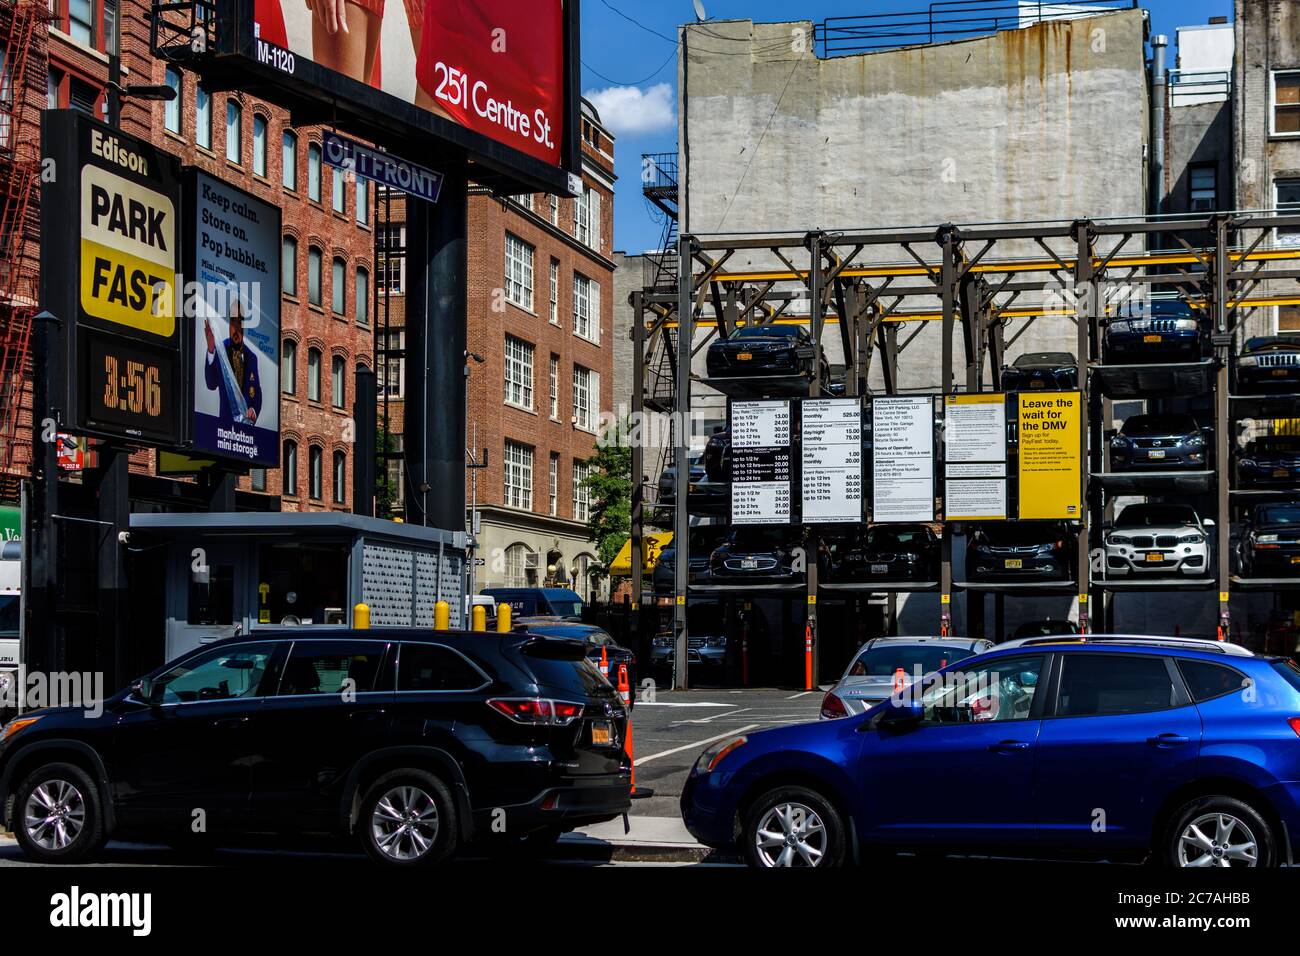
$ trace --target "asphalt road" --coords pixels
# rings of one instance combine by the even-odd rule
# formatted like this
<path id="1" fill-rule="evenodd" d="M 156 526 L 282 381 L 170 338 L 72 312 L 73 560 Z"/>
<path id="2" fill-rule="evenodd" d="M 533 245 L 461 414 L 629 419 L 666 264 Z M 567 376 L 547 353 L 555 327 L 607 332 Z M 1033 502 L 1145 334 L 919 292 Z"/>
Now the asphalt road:
<path id="1" fill-rule="evenodd" d="M 787 689 L 716 690 L 658 691 L 654 702 L 639 698 L 633 712 L 635 778 L 638 789 L 653 789 L 653 796 L 633 801 L 633 815 L 678 818 L 681 788 L 699 753 L 713 743 L 733 735 L 766 728 L 818 720 L 822 691 L 801 692 Z"/>

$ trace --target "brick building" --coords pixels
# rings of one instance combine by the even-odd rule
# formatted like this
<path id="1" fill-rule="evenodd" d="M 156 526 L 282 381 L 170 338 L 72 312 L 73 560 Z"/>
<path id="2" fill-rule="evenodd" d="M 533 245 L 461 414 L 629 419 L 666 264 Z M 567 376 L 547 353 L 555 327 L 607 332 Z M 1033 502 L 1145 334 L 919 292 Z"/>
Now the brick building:
<path id="1" fill-rule="evenodd" d="M 242 490 L 279 497 L 281 510 L 348 510 L 351 502 L 352 447 L 349 443 L 353 382 L 357 364 L 370 368 L 373 361 L 374 200 L 368 184 L 322 162 L 320 127 L 292 127 L 287 112 L 237 91 L 207 93 L 194 75 L 154 59 L 149 52 L 149 4 L 143 0 L 50 0 L 50 20 L 31 41 L 47 74 L 45 103 L 28 104 L 32 112 L 43 106 L 78 109 L 105 119 L 108 54 L 119 33 L 124 84 L 169 84 L 178 91 L 177 99 L 167 103 L 123 99 L 121 128 L 283 209 L 282 368 L 281 423 L 283 447 L 281 469 L 255 470 L 239 482 Z M 132 470 L 153 470 L 152 452 L 132 455 Z M 39 116 L 24 118 L 23 128 L 39 136 Z M 29 415 L 15 441 L 31 443 Z M 29 467 L 31 452 L 14 458 L 19 470 Z M 22 400 L 30 406 L 30 382 L 21 384 Z"/>
<path id="2" fill-rule="evenodd" d="M 476 587 L 560 584 L 574 586 L 585 598 L 597 594 L 585 570 L 596 554 L 587 532 L 588 499 L 583 483 L 602 414 L 614 408 L 613 277 L 613 139 L 590 104 L 583 103 L 582 123 L 584 196 L 574 200 L 539 194 L 502 199 L 471 187 L 469 218 L 468 348 L 484 362 L 470 361 L 468 432 L 470 444 L 487 452 L 488 467 L 472 472 L 481 524 L 478 554 L 486 563 L 477 570 Z M 382 440 L 386 413 L 392 452 L 401 450 L 405 395 L 405 198 L 391 193 L 380 197 L 377 206 L 377 352 Z M 392 457 L 380 492 L 401 515 L 408 489 L 400 458 Z"/>

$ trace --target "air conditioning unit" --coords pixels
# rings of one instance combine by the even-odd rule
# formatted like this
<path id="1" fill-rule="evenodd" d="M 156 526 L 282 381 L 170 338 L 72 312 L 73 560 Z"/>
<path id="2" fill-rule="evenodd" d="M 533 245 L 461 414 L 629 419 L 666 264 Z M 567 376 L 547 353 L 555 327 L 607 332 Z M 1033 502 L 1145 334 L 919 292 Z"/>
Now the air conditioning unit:
<path id="1" fill-rule="evenodd" d="M 541 565 L 541 557 L 540 553 L 534 552 L 530 552 L 524 555 L 524 563 L 523 565 L 525 570 L 531 570 L 535 571 L 540 569 Z"/>

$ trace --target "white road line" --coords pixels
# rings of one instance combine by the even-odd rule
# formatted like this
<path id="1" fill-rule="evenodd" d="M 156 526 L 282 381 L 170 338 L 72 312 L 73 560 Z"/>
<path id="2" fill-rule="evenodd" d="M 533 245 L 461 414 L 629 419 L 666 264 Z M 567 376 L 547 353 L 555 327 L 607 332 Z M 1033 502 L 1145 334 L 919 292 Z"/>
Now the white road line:
<path id="1" fill-rule="evenodd" d="M 676 721 L 672 722 L 676 724 L 687 723 L 696 723 L 701 724 L 708 723 L 721 718 L 731 717 L 737 714 L 753 710 L 751 708 L 741 708 L 720 714 L 716 714 L 706 718 L 691 719 Z"/>
<path id="2" fill-rule="evenodd" d="M 803 692 L 799 692 L 784 699 L 788 700 L 793 700 L 807 695 L 813 693 L 813 691 L 807 691 Z"/>
<path id="3" fill-rule="evenodd" d="M 725 703 L 701 702 L 673 702 L 649 701 L 638 699 L 635 703 L 635 707 L 645 707 L 656 706 L 689 708 L 728 707 L 733 705 Z"/>
<path id="4" fill-rule="evenodd" d="M 700 740 L 683 745 L 679 747 L 642 757 L 635 760 L 634 765 L 639 766 L 650 761 L 689 750 L 750 730 L 760 728 L 759 724 L 752 724 Z"/>

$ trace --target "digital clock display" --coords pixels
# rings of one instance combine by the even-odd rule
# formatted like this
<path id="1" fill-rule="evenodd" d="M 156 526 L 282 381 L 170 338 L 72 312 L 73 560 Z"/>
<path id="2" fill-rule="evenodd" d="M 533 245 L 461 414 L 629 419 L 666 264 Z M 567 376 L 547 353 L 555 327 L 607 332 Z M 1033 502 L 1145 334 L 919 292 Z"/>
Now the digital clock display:
<path id="1" fill-rule="evenodd" d="M 176 357 L 168 349 L 154 349 L 139 343 L 87 332 L 82 353 L 84 357 L 82 392 L 86 422 L 96 431 L 122 437 L 175 443 L 179 440 L 177 411 L 179 396 L 176 391 Z"/>

